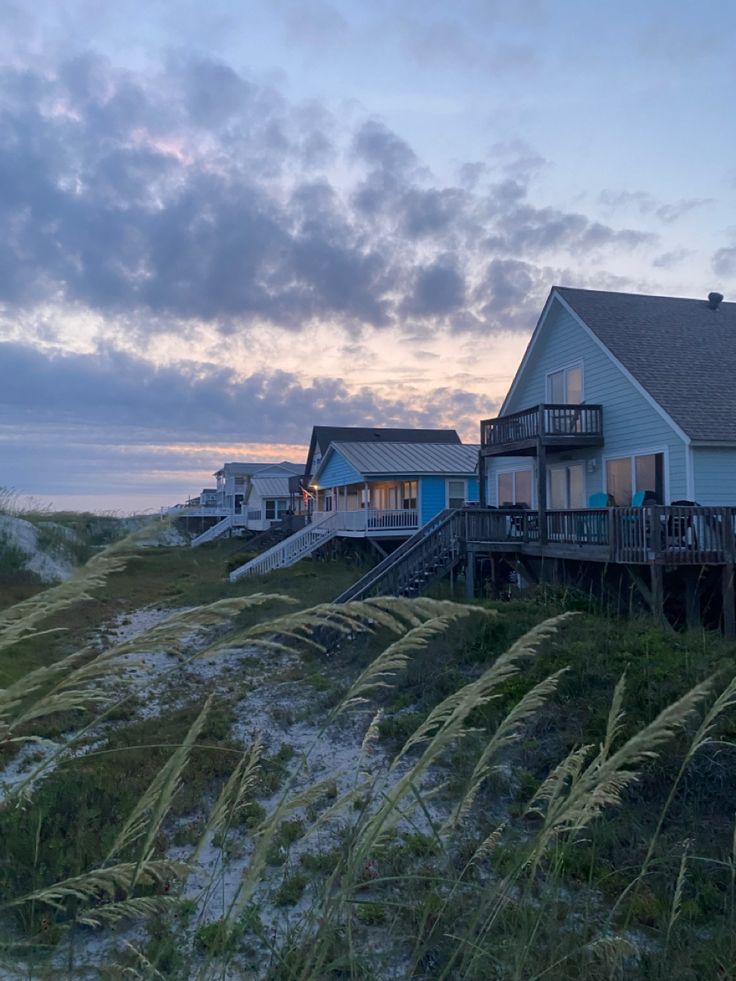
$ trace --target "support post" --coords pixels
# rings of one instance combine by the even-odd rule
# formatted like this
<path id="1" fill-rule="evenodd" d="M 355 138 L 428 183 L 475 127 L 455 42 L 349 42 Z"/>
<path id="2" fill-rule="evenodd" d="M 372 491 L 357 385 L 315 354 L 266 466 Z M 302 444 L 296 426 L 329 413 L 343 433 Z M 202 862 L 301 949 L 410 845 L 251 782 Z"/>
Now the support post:
<path id="1" fill-rule="evenodd" d="M 685 583 L 686 601 L 686 624 L 688 628 L 698 628 L 701 624 L 700 597 L 700 573 L 698 569 L 688 570 Z"/>
<path id="2" fill-rule="evenodd" d="M 727 640 L 736 640 L 736 611 L 734 587 L 734 575 L 735 567 L 733 563 L 728 563 L 722 567 L 722 589 L 723 611 L 723 625 L 724 635 Z"/>
<path id="3" fill-rule="evenodd" d="M 651 584 L 652 610 L 653 614 L 660 622 L 664 620 L 664 598 L 663 575 L 663 569 L 661 565 L 653 564 L 650 566 L 651 574 Z"/>
<path id="4" fill-rule="evenodd" d="M 473 550 L 468 549 L 466 552 L 465 571 L 465 584 L 466 596 L 469 600 L 475 597 L 475 575 L 476 555 Z"/>
<path id="5" fill-rule="evenodd" d="M 537 424 L 538 428 L 537 443 L 537 501 L 539 532 L 539 544 L 544 545 L 547 541 L 547 489 L 546 466 L 546 447 L 544 442 L 545 420 L 545 413 L 544 406 L 540 404 L 538 408 L 538 419 Z"/>

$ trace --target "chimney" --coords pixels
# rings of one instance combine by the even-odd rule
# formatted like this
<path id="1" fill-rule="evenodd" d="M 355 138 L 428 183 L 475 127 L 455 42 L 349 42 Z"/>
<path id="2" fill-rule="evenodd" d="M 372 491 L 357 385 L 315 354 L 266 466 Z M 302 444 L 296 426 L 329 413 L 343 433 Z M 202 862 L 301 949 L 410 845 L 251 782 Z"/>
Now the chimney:
<path id="1" fill-rule="evenodd" d="M 717 292 L 710 292 L 708 295 L 708 305 L 710 309 L 715 310 L 717 309 L 724 298 L 722 293 Z"/>

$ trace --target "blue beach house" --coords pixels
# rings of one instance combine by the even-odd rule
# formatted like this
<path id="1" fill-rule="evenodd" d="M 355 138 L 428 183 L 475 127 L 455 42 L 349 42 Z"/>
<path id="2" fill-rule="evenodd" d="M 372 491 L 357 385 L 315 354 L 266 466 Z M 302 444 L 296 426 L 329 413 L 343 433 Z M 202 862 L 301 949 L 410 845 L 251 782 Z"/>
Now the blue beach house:
<path id="1" fill-rule="evenodd" d="M 429 521 L 444 509 L 461 507 L 479 501 L 478 468 L 478 446 L 452 442 L 389 442 L 376 440 L 331 442 L 312 479 L 311 489 L 315 496 L 315 515 L 339 512 L 338 520 L 346 534 L 394 537 L 406 536 Z"/>
<path id="2" fill-rule="evenodd" d="M 550 511 L 591 507 L 692 502 L 712 506 L 736 504 L 736 303 L 724 303 L 720 294 L 711 293 L 707 299 L 690 299 L 553 287 L 498 417 L 482 421 L 480 467 L 483 478 L 483 502 L 493 506 L 520 505 Z"/>

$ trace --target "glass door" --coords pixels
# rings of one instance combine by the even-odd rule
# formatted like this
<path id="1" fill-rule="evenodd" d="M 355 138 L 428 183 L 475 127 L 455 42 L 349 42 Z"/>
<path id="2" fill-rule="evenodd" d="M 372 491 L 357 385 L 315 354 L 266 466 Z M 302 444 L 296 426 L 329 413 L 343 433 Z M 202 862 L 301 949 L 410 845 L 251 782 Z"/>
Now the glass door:
<path id="1" fill-rule="evenodd" d="M 548 508 L 552 510 L 561 509 L 580 509 L 585 507 L 585 492 L 584 469 L 582 462 L 572 464 L 558 465 L 548 468 Z"/>

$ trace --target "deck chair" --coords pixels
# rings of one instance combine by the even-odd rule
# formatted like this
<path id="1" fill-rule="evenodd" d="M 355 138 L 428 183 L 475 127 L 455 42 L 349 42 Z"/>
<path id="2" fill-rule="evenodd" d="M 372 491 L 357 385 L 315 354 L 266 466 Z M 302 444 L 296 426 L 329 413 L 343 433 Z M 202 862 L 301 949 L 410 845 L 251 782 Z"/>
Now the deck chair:
<path id="1" fill-rule="evenodd" d="M 613 496 L 604 492 L 593 493 L 589 498 L 588 503 L 588 508 L 606 508 L 614 505 Z"/>

